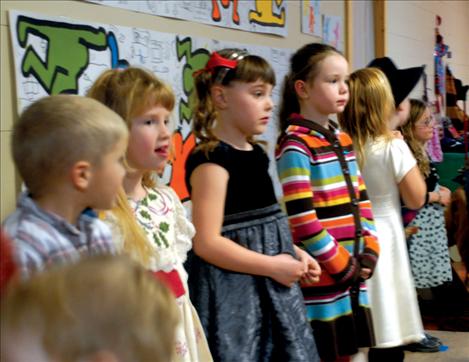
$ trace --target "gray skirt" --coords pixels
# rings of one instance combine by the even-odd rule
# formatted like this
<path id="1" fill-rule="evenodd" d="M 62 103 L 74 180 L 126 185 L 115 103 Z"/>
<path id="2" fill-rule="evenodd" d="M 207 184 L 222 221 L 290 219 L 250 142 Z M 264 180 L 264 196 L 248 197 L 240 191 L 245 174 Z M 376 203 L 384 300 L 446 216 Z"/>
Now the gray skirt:
<path id="1" fill-rule="evenodd" d="M 215 361 L 240 362 L 275 361 L 319 361 L 318 355 L 311 328 L 306 318 L 306 313 L 300 288 L 297 284 L 290 288 L 286 287 L 267 277 L 239 273 L 220 268 L 206 262 L 192 253 L 187 263 L 191 299 L 198 313 L 208 340 L 210 349 Z M 295 255 L 287 218 L 277 204 L 264 208 L 225 216 L 222 235 L 251 250 L 271 256 L 283 253 Z"/>

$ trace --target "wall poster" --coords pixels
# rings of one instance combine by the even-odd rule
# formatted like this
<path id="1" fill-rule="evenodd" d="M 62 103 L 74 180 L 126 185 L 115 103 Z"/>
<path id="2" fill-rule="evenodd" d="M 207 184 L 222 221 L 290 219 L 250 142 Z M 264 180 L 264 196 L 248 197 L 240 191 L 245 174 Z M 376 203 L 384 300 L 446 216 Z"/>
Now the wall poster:
<path id="1" fill-rule="evenodd" d="M 192 112 L 189 105 L 194 95 L 194 89 L 192 73 L 202 68 L 208 59 L 210 51 L 228 47 L 236 47 L 245 49 L 268 60 L 276 72 L 278 86 L 274 88 L 273 101 L 278 105 L 281 83 L 288 69 L 291 50 L 226 42 L 213 39 L 199 38 L 186 35 L 166 33 L 133 27 L 91 23 L 62 17 L 52 17 L 34 13 L 10 11 L 9 15 L 12 44 L 13 49 L 18 107 L 19 112 L 36 100 L 47 95 L 66 93 L 84 95 L 100 73 L 109 68 L 131 65 L 147 68 L 171 85 L 176 95 L 176 104 L 173 116 L 174 131 L 172 137 L 175 152 L 164 172 L 163 180 L 175 189 L 181 200 L 188 200 L 188 194 L 184 181 L 184 163 L 196 140 L 191 131 Z M 277 196 L 281 195 L 281 189 L 277 180 L 273 155 L 277 132 L 276 117 L 273 117 L 263 138 L 268 141 L 268 152 L 271 159 L 271 174 L 273 178 Z"/>
<path id="2" fill-rule="evenodd" d="M 282 36 L 287 36 L 287 25 L 286 21 L 287 13 L 287 0 L 182 0 L 160 1 L 150 0 L 146 1 L 140 0 L 85 0 L 94 3 L 109 6 L 155 15 L 202 23 L 217 26 L 253 32 L 274 34 Z"/>

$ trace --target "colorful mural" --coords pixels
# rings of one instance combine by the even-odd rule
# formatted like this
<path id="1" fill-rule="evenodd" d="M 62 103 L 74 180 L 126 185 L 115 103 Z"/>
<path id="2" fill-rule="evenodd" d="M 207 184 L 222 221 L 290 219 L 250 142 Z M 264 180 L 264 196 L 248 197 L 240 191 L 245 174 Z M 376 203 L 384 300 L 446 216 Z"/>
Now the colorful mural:
<path id="1" fill-rule="evenodd" d="M 269 33 L 283 36 L 287 36 L 287 26 L 286 22 L 287 10 L 286 0 L 194 0 L 148 1 L 122 0 L 117 1 L 113 0 L 86 0 L 86 1 L 102 5 L 122 8 L 128 10 L 160 16 L 168 17 L 197 22 L 251 32 L 265 33 Z"/>
<path id="2" fill-rule="evenodd" d="M 182 200 L 187 200 L 189 196 L 184 181 L 184 163 L 197 141 L 191 131 L 192 111 L 190 107 L 194 96 L 193 72 L 203 68 L 212 50 L 228 47 L 239 47 L 269 59 L 276 72 L 278 79 L 282 80 L 288 68 L 289 50 L 223 42 L 215 40 L 153 31 L 145 29 L 86 23 L 69 19 L 49 17 L 38 14 L 10 11 L 11 35 L 15 65 L 15 70 L 19 112 L 34 101 L 46 95 L 64 93 L 84 95 L 97 77 L 106 69 L 133 66 L 139 66 L 147 68 L 171 85 L 176 95 L 177 102 L 173 116 L 173 152 L 162 177 L 164 182 L 172 186 Z M 271 142 L 269 153 L 272 157 L 276 134 L 276 125 L 273 121 L 264 138 Z M 274 99 L 277 103 L 279 88 L 274 90 Z M 281 189 L 276 182 L 277 193 Z M 271 175 L 276 178 L 274 168 Z"/>
<path id="3" fill-rule="evenodd" d="M 64 23 L 47 21 L 24 16 L 18 16 L 16 24 L 16 33 L 19 45 L 26 50 L 21 61 L 21 70 L 24 77 L 31 76 L 36 79 L 48 94 L 71 93 L 75 95 L 78 91 L 78 80 L 89 63 L 89 49 L 100 51 L 105 50 L 107 46 L 106 32 L 102 27 L 96 28 L 85 25 L 70 26 Z M 28 42 L 30 34 L 41 38 L 41 44 L 45 54 L 45 60 L 39 55 L 36 47 Z"/>

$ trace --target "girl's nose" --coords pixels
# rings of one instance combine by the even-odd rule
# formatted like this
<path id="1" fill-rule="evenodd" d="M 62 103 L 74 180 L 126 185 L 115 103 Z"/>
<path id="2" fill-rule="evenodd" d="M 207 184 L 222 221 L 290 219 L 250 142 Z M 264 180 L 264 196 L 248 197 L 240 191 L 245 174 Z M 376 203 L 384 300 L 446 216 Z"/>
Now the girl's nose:
<path id="1" fill-rule="evenodd" d="M 167 125 L 163 125 L 161 128 L 159 135 L 159 138 L 163 138 L 165 139 L 170 137 L 171 133 L 168 126 Z"/>
<path id="2" fill-rule="evenodd" d="M 347 93 L 348 91 L 348 86 L 346 82 L 341 82 L 340 89 L 341 94 Z"/>

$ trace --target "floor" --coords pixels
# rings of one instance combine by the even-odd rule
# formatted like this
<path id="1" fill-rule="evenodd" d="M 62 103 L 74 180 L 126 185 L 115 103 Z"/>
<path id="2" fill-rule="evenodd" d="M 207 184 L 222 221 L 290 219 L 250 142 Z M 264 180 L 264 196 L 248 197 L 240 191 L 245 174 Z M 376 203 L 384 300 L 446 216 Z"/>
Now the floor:
<path id="1" fill-rule="evenodd" d="M 426 361 L 433 362 L 469 362 L 469 332 L 467 328 L 468 324 L 464 322 L 468 319 L 468 307 L 465 307 L 463 313 L 456 318 L 453 316 L 444 318 L 444 316 L 433 318 L 424 315 L 423 320 L 425 327 L 430 334 L 441 339 L 443 343 L 447 348 L 446 350 L 434 353 L 426 353 L 406 352 L 405 362 L 422 362 Z M 466 281 L 467 271 L 462 263 L 458 262 L 453 262 L 453 266 L 456 273 L 462 281 Z M 454 330 L 454 331 L 443 330 L 445 325 Z M 446 319 L 446 323 L 440 319 Z"/>
<path id="2" fill-rule="evenodd" d="M 433 362 L 469 362 L 469 332 L 455 332 L 431 330 L 430 334 L 439 338 L 442 340 L 444 345 L 448 347 L 447 351 L 442 351 L 434 353 L 428 353 L 406 352 L 405 362 L 422 362 L 426 361 Z"/>

